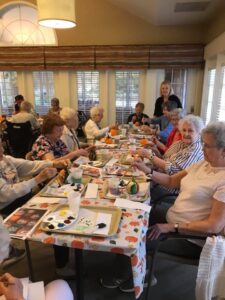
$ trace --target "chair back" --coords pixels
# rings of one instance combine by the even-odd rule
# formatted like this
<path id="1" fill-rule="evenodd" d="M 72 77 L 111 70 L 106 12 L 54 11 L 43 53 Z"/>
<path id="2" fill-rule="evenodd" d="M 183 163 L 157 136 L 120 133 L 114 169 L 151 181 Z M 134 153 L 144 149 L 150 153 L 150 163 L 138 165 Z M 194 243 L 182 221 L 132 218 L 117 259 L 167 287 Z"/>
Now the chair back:
<path id="1" fill-rule="evenodd" d="M 33 140 L 33 136 L 30 122 L 28 121 L 24 123 L 12 123 L 7 121 L 7 125 L 6 132 L 10 150 L 10 154 L 15 157 L 18 158 L 25 158 L 26 153 L 30 151 L 32 146 Z"/>
<path id="2" fill-rule="evenodd" d="M 85 132 L 83 130 L 84 126 L 86 123 L 88 119 L 88 118 L 84 112 L 83 111 L 79 111 L 79 109 L 77 112 L 79 124 L 77 130 L 77 136 L 79 137 L 83 137 L 84 139 L 85 135 Z"/>

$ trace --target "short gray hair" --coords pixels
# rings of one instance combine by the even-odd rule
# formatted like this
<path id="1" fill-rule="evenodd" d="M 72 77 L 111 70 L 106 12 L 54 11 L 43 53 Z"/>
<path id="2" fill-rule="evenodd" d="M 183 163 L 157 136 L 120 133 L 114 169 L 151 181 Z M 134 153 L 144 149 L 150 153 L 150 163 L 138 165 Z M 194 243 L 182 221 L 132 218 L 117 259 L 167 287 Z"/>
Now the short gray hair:
<path id="1" fill-rule="evenodd" d="M 181 108 L 174 108 L 176 109 L 172 109 L 172 112 L 171 110 L 169 114 L 171 118 L 173 116 L 175 115 L 180 119 L 184 118 L 185 114 L 184 110 Z"/>
<path id="2" fill-rule="evenodd" d="M 90 113 L 91 118 L 92 118 L 99 114 L 99 113 L 103 113 L 104 111 L 104 109 L 100 107 L 96 106 L 95 106 L 91 108 Z"/>
<path id="3" fill-rule="evenodd" d="M 203 130 L 202 132 L 202 136 L 206 134 L 208 134 L 212 135 L 216 142 L 217 147 L 220 148 L 225 148 L 225 122 L 221 121 L 216 121 L 218 122 L 212 122 L 207 125 Z"/>
<path id="4" fill-rule="evenodd" d="M 179 130 L 182 131 L 183 124 L 185 123 L 192 124 L 194 127 L 196 131 L 196 132 L 200 134 L 203 128 L 204 128 L 204 124 L 202 119 L 198 116 L 190 114 L 188 115 L 187 115 L 182 119 L 179 121 Z"/>
<path id="5" fill-rule="evenodd" d="M 73 109 L 69 107 L 65 107 L 60 111 L 60 115 L 61 117 L 64 121 L 70 119 L 75 118 L 77 115 L 76 111 Z"/>
<path id="6" fill-rule="evenodd" d="M 24 100 L 21 104 L 20 106 L 20 110 L 28 112 L 31 112 L 32 108 L 33 110 L 33 105 L 28 101 Z"/>

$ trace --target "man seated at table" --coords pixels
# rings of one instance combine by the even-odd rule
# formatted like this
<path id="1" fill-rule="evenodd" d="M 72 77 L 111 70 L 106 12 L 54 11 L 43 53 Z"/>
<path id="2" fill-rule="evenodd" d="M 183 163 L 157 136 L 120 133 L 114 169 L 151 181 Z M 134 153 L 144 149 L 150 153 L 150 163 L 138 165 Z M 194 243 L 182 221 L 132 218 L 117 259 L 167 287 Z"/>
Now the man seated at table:
<path id="1" fill-rule="evenodd" d="M 51 161 L 47 160 L 43 161 L 28 161 L 23 159 L 17 158 L 10 156 L 4 156 L 3 151 L 2 142 L 0 138 L 0 214 L 6 216 L 13 212 L 13 211 L 27 202 L 31 197 L 31 193 L 33 188 L 37 186 L 41 183 L 53 177 L 57 174 L 56 168 L 62 168 L 66 167 L 70 162 L 66 160 Z M 14 247 L 15 252 L 14 250 L 11 255 L 7 261 L 5 261 L 4 266 L 8 265 L 16 261 L 22 257 L 20 256 L 24 256 L 25 250 L 16 251 Z M 33 178 L 24 180 L 20 179 L 25 176 L 34 176 Z"/>
<path id="2" fill-rule="evenodd" d="M 94 106 L 96 107 L 92 107 L 90 111 L 90 117 L 91 117 L 87 122 L 85 126 L 85 131 L 87 138 L 87 140 L 92 140 L 99 139 L 105 136 L 112 128 L 116 128 L 117 126 L 116 124 L 107 126 L 107 127 L 101 129 L 100 124 L 101 120 L 103 119 L 103 115 L 104 111 L 102 108 L 98 107 Z"/>
<path id="3" fill-rule="evenodd" d="M 144 109 L 145 108 L 144 103 L 138 102 L 135 107 L 135 113 L 130 114 L 128 117 L 127 123 L 134 122 L 132 123 L 138 126 L 143 125 L 142 119 L 145 118 L 149 118 L 149 116 L 143 113 Z"/>
<path id="4" fill-rule="evenodd" d="M 20 106 L 20 110 L 17 114 L 12 116 L 11 121 L 13 123 L 24 123 L 28 121 L 29 121 L 33 130 L 39 129 L 40 127 L 40 125 L 37 119 L 33 113 L 32 114 L 33 106 L 29 101 L 24 100 L 21 104 Z"/>

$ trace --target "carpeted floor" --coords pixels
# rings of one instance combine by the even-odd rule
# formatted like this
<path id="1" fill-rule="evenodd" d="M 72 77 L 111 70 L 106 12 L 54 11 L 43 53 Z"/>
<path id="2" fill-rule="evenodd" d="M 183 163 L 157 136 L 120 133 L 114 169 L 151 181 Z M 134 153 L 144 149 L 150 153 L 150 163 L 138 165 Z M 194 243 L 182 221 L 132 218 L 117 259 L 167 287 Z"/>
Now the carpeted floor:
<path id="1" fill-rule="evenodd" d="M 152 293 L 151 300 L 195 300 L 194 294 L 195 282 L 197 271 L 197 266 L 184 265 L 163 259 L 158 255 L 157 264 L 155 275 L 158 281 L 157 285 L 152 288 Z M 134 294 L 130 293 L 123 293 L 117 289 L 107 289 L 102 287 L 99 283 L 99 278 L 105 275 L 110 274 L 110 270 L 114 259 L 113 254 L 109 253 L 96 252 L 86 251 L 84 254 L 84 280 L 85 300 L 134 300 Z M 30 245 L 32 256 L 33 265 L 35 277 L 35 281 L 43 280 L 46 283 L 56 278 L 54 263 L 53 251 L 51 246 L 32 242 Z M 24 259 L 10 267 L 8 267 L 5 271 L 9 272 L 18 277 L 28 277 L 28 271 L 26 257 Z M 75 281 L 70 280 L 69 283 L 74 292 L 75 290 Z M 16 243 L 21 247 L 23 247 L 23 240 Z"/>

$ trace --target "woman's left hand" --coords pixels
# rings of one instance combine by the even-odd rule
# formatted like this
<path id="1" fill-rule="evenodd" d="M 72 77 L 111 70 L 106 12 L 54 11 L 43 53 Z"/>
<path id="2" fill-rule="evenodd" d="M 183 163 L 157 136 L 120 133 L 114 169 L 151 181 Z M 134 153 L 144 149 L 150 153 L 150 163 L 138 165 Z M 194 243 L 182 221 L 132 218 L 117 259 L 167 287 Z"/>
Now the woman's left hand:
<path id="1" fill-rule="evenodd" d="M 150 227 L 149 226 L 149 231 L 147 237 L 147 239 L 153 240 L 155 239 L 159 239 L 157 238 L 161 235 L 159 234 L 165 233 L 172 232 L 174 231 L 174 227 L 173 224 L 170 224 L 166 223 L 164 224 L 156 224 Z"/>

